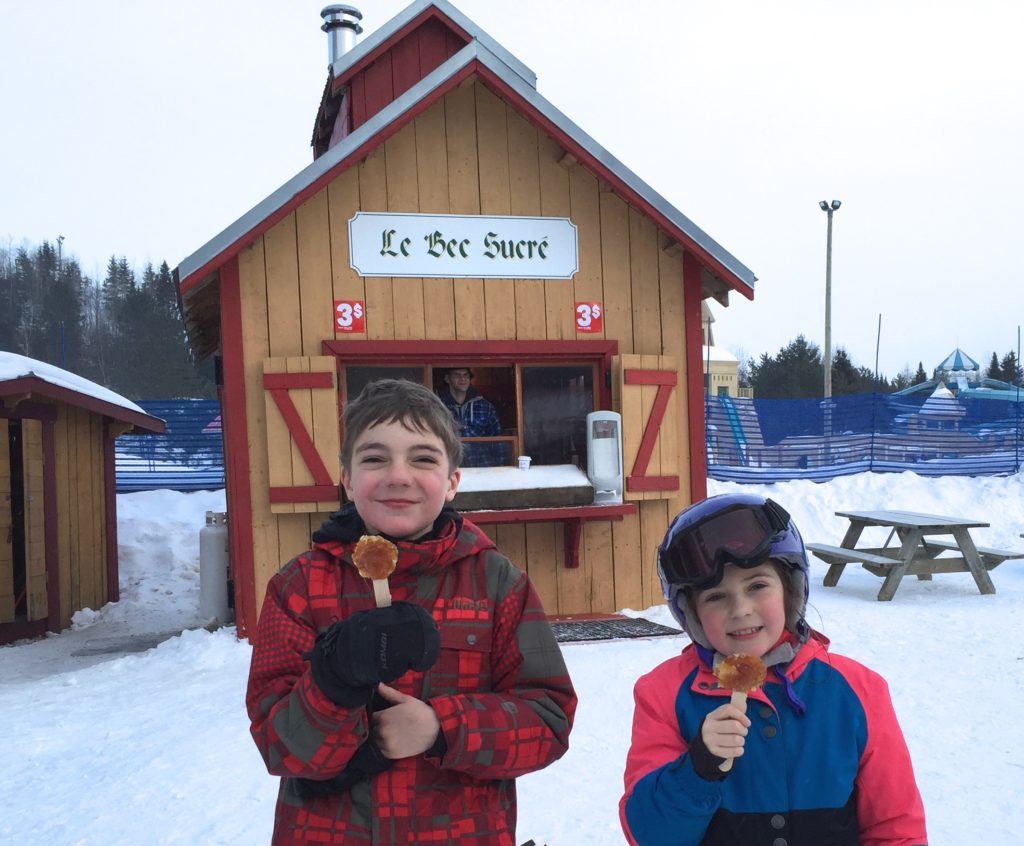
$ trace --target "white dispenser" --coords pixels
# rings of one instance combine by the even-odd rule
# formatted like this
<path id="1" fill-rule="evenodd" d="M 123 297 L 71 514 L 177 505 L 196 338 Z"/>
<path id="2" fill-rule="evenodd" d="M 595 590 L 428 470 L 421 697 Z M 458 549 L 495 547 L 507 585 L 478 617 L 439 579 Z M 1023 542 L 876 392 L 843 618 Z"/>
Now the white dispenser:
<path id="1" fill-rule="evenodd" d="M 589 479 L 595 490 L 594 504 L 610 504 L 622 502 L 623 483 L 621 433 L 621 414 L 609 411 L 596 411 L 588 414 L 586 419 L 588 450 L 587 472 Z"/>

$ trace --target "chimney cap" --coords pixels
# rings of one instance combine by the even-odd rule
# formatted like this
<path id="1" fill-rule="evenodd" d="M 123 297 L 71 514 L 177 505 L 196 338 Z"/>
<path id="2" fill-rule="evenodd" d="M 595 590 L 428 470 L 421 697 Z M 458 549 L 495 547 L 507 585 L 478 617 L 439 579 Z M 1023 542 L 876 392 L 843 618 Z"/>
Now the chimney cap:
<path id="1" fill-rule="evenodd" d="M 321 9 L 320 16 L 325 20 L 321 28 L 325 31 L 338 26 L 348 26 L 361 31 L 361 27 L 355 22 L 362 20 L 363 15 L 356 7 L 340 4 L 331 4 Z M 355 20 L 346 20 L 346 18 L 354 18 Z"/>

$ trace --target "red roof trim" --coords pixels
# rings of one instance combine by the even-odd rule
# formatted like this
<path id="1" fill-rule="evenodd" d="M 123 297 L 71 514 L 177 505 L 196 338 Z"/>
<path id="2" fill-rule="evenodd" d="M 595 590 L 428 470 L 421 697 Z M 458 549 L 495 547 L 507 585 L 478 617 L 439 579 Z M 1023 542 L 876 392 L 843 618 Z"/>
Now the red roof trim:
<path id="1" fill-rule="evenodd" d="M 129 423 L 146 432 L 159 434 L 164 432 L 165 428 L 164 422 L 152 416 L 130 410 L 126 408 L 74 390 L 55 385 L 35 376 L 25 376 L 0 383 L 0 397 L 19 394 L 28 394 L 45 397 L 84 409 L 117 420 Z"/>
<path id="2" fill-rule="evenodd" d="M 474 60 L 458 71 L 444 83 L 390 124 L 374 135 L 308 186 L 296 194 L 280 208 L 233 242 L 214 257 L 184 279 L 180 280 L 179 291 L 183 298 L 203 281 L 210 274 L 218 270 L 228 260 L 283 219 L 306 200 L 311 197 L 342 172 L 364 158 L 386 140 L 394 135 L 460 83 L 478 71 L 479 63 Z"/>
<path id="3" fill-rule="evenodd" d="M 589 153 L 573 138 L 559 128 L 478 60 L 474 59 L 382 130 L 370 137 L 359 147 L 286 202 L 277 210 L 225 248 L 218 254 L 180 281 L 179 290 L 182 298 L 244 247 L 263 234 L 346 169 L 362 159 L 462 82 L 475 74 L 498 95 L 514 103 L 523 114 L 614 188 L 621 197 L 641 210 L 665 232 L 682 244 L 733 288 L 753 301 L 754 291 L 619 178 Z"/>
<path id="4" fill-rule="evenodd" d="M 482 81 L 498 95 L 517 104 L 528 117 L 590 169 L 611 185 L 628 202 L 638 207 L 664 231 L 700 258 L 702 263 L 717 273 L 732 287 L 752 301 L 754 297 L 754 290 L 738 279 L 734 274 L 658 211 L 611 171 L 589 153 L 571 136 L 566 133 L 525 100 L 496 74 L 478 61 L 478 72 Z"/>
<path id="5" fill-rule="evenodd" d="M 365 69 L 399 42 L 432 18 L 436 19 L 468 43 L 473 39 L 470 35 L 435 7 L 429 7 L 405 26 L 398 30 L 389 38 L 355 64 L 349 68 L 340 76 L 332 81 L 332 92 L 336 90 L 348 82 L 354 76 Z"/>

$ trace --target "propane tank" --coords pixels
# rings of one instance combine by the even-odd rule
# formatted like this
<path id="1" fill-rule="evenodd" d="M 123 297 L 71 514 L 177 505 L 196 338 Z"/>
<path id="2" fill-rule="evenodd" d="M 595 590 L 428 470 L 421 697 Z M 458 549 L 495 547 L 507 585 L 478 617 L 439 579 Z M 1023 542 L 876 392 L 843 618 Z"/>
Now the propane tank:
<path id="1" fill-rule="evenodd" d="M 205 622 L 214 621 L 222 625 L 232 622 L 232 616 L 228 602 L 228 548 L 227 513 L 206 511 L 206 525 L 200 530 L 200 585 L 199 618 Z"/>

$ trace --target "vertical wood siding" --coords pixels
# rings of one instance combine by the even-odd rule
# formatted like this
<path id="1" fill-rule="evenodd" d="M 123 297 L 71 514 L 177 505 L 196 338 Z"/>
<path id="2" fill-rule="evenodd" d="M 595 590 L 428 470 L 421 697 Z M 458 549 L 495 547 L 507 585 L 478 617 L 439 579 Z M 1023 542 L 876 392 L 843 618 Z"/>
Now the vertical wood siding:
<path id="1" fill-rule="evenodd" d="M 443 63 L 465 45 L 465 41 L 436 19 L 430 18 L 379 56 L 370 64 L 353 75 L 348 84 L 352 98 L 352 131 L 357 128 Z"/>
<path id="2" fill-rule="evenodd" d="M 11 493 L 11 482 L 9 454 L 9 420 L 0 418 L 0 623 L 13 623 L 15 605 L 13 571 L 13 552 L 11 532 L 12 528 Z"/>
<path id="3" fill-rule="evenodd" d="M 673 467 L 682 485 L 675 498 L 643 498 L 636 514 L 615 522 L 584 524 L 579 569 L 565 570 L 561 524 L 496 525 L 491 534 L 505 553 L 528 571 L 550 614 L 640 608 L 661 600 L 652 557 L 672 515 L 689 503 L 689 476 L 682 261 L 655 226 L 581 165 L 567 163 L 562 148 L 484 85 L 472 79 L 453 90 L 243 251 L 239 261 L 244 333 L 256 580 L 259 608 L 268 578 L 287 560 L 306 547 L 320 515 L 271 514 L 267 495 L 268 461 L 265 445 L 268 425 L 258 373 L 263 358 L 320 355 L 320 341 L 333 338 L 333 299 L 354 299 L 366 302 L 366 339 L 576 339 L 573 302 L 593 299 L 604 304 L 604 337 L 618 341 L 620 353 L 642 355 L 656 368 L 659 356 L 673 357 L 679 366 L 674 430 L 660 435 L 651 467 Z M 357 210 L 431 213 L 568 216 L 579 231 L 580 269 L 573 280 L 392 279 L 359 277 L 349 266 L 347 223 Z M 420 72 L 438 65 L 452 45 L 423 30 L 414 45 L 399 43 L 377 70 L 356 75 L 351 84 L 365 119 L 377 98 L 369 88 L 395 92 L 412 78 L 416 54 Z M 616 387 L 612 406 L 623 414 L 626 436 L 639 439 L 646 420 L 642 406 L 623 407 Z M 651 405 L 658 388 L 650 387 L 643 401 Z M 296 453 L 280 460 L 302 461 Z"/>

